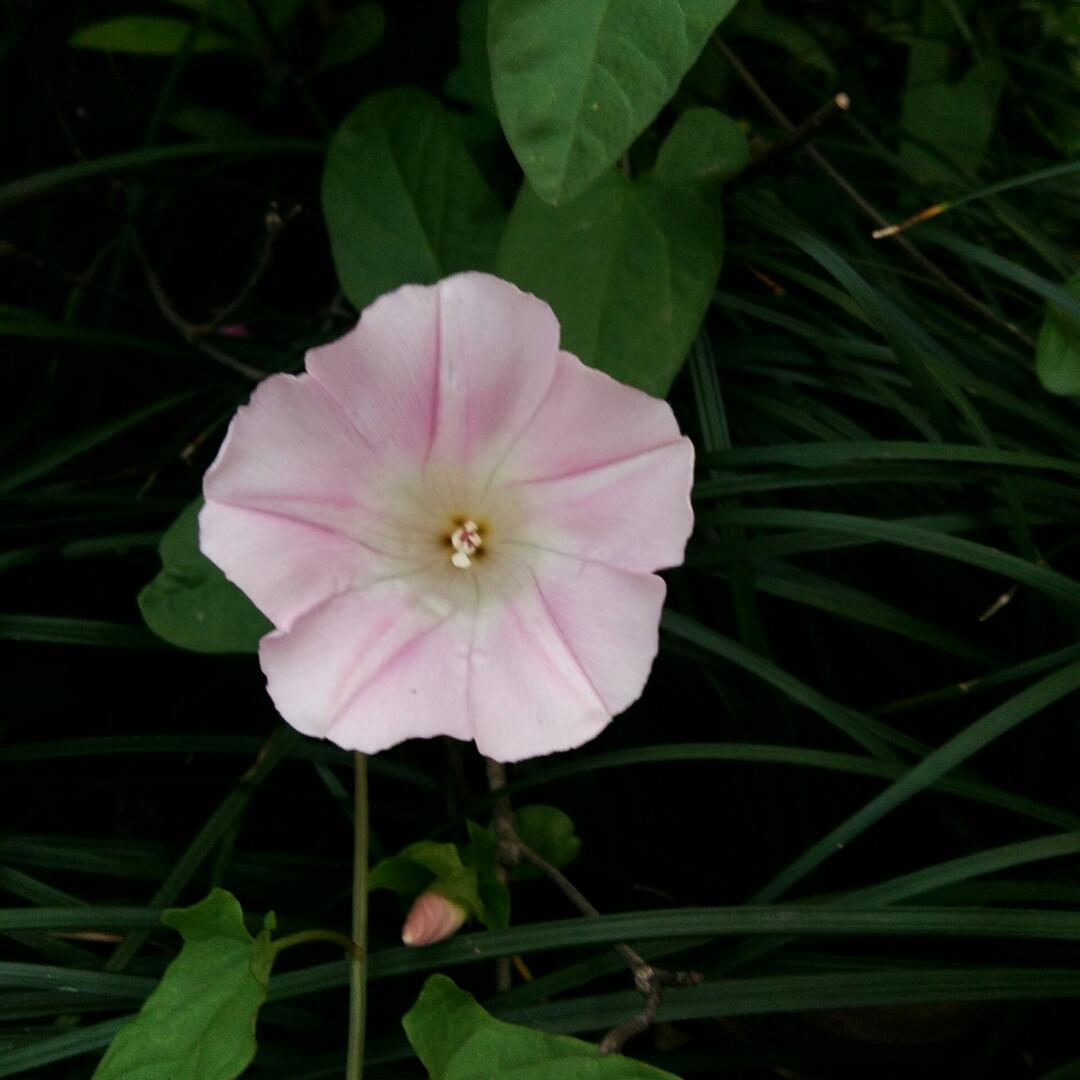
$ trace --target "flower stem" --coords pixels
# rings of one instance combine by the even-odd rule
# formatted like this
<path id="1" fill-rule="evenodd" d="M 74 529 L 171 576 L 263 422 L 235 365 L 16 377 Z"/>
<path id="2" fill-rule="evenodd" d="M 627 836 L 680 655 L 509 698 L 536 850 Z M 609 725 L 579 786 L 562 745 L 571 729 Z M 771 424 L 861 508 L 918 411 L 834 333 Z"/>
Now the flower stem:
<path id="1" fill-rule="evenodd" d="M 314 929 L 298 932 L 273 940 L 272 947 L 274 956 L 287 949 L 314 942 L 325 942 L 341 946 L 346 952 L 348 956 L 362 955 L 363 950 L 354 945 L 352 938 L 333 931 L 322 929 Z"/>
<path id="2" fill-rule="evenodd" d="M 354 807 L 355 811 L 354 834 L 352 937 L 354 948 L 350 962 L 350 1005 L 346 1080 L 361 1080 L 363 1071 L 366 1001 L 367 890 L 369 824 L 366 756 L 360 753 L 354 753 Z"/>
<path id="3" fill-rule="evenodd" d="M 497 880 L 504 886 L 508 883 L 508 866 L 516 863 L 520 857 L 516 850 L 516 835 L 513 824 L 513 815 L 509 799 L 505 792 L 507 777 L 505 765 L 484 756 L 489 789 L 496 797 L 493 808 L 493 828 L 498 844 L 494 869 Z M 495 981 L 497 994 L 510 991 L 512 985 L 511 962 L 510 957 L 498 957 L 495 961 Z"/>

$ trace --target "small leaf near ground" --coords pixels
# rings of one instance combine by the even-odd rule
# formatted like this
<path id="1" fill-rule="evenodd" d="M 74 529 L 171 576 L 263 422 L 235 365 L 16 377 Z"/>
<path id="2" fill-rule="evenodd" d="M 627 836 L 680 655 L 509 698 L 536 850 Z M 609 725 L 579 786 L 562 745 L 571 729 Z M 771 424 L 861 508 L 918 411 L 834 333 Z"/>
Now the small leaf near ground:
<path id="1" fill-rule="evenodd" d="M 564 811 L 552 806 L 533 804 L 514 810 L 514 827 L 521 840 L 548 862 L 560 869 L 570 864 L 581 851 L 582 841 L 576 834 L 572 819 Z M 524 861 L 511 872 L 511 880 L 535 879 L 543 876 L 540 871 Z"/>
<path id="2" fill-rule="evenodd" d="M 95 1080 L 208 1080 L 232 1080 L 247 1068 L 256 1053 L 255 1024 L 258 1011 L 265 999 L 274 953 L 269 936 L 274 926 L 273 914 L 267 916 L 262 931 L 253 939 L 245 927 L 242 909 L 236 899 L 224 890 L 214 889 L 207 898 L 190 908 L 166 910 L 161 922 L 181 932 L 185 945 L 166 970 L 161 981 L 137 1015 L 119 1031 L 93 1075 Z"/>
<path id="3" fill-rule="evenodd" d="M 1080 395 L 1080 321 L 1075 314 L 1058 305 L 1050 304 L 1037 341 L 1036 352 L 1036 371 L 1041 384 L 1048 392 L 1058 395 Z M 1080 301 L 1080 273 L 1071 278 L 1064 288 Z"/>
<path id="4" fill-rule="evenodd" d="M 580 196 L 631 144 L 671 97 L 718 24 L 731 12 L 736 0 L 522 0 L 491 0 L 488 11 L 488 42 L 494 95 L 505 134 L 534 192 L 546 203 L 559 206 Z"/>
<path id="5" fill-rule="evenodd" d="M 497 1020 L 484 1010 L 470 994 L 458 988 L 447 976 L 435 975 L 428 979 L 416 1003 L 402 1020 L 408 1038 L 432 1080 L 488 1080 L 491 1076 L 507 1080 L 614 1080 L 679 1080 L 672 1074 L 618 1054 L 602 1056 L 597 1045 L 560 1035 L 553 1035 Z"/>
<path id="6" fill-rule="evenodd" d="M 451 117 L 436 100 L 420 90 L 405 88 L 381 92 L 366 99 L 350 114 L 332 138 L 323 175 L 322 202 L 334 260 L 342 290 L 354 305 L 361 309 L 378 296 L 407 283 L 432 283 L 458 270 L 491 270 L 505 214 L 464 146 Z"/>
<path id="7" fill-rule="evenodd" d="M 163 565 L 161 571 L 138 595 L 139 608 L 148 627 L 156 634 L 172 644 L 192 651 L 208 653 L 247 653 L 256 651 L 260 638 L 272 630 L 272 625 L 198 548 L 198 516 L 203 500 L 198 499 L 187 507 L 163 535 L 159 549 Z"/>
<path id="8" fill-rule="evenodd" d="M 426 890 L 436 892 L 455 903 L 488 928 L 501 928 L 508 924 L 509 895 L 505 885 L 498 881 L 494 873 L 495 844 L 490 832 L 470 823 L 470 844 L 460 850 L 456 844 L 421 841 L 408 846 L 396 855 L 383 859 L 369 873 L 369 889 L 389 888 L 410 902 Z"/>
<path id="9" fill-rule="evenodd" d="M 174 55 L 182 49 L 195 28 L 193 24 L 181 19 L 166 17 L 133 15 L 111 19 L 82 28 L 70 36 L 69 43 L 73 47 L 103 51 L 142 55 Z M 198 32 L 191 47 L 196 52 L 205 52 L 246 49 L 245 44 L 229 35 L 203 26 Z"/>
<path id="10" fill-rule="evenodd" d="M 657 396 L 664 396 L 687 355 L 713 294 L 721 263 L 722 231 L 713 206 L 690 187 L 669 185 L 649 174 L 634 181 L 612 169 L 586 192 L 564 208 L 545 205 L 528 186 L 523 184 L 510 216 L 499 253 L 498 273 L 551 304 L 562 326 L 562 347 L 615 378 Z"/>

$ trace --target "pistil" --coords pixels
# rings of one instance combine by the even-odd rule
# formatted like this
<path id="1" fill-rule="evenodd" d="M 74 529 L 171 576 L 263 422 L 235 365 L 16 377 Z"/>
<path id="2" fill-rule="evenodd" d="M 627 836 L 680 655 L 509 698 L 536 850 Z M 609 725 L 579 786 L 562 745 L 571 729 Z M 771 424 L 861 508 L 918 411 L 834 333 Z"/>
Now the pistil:
<path id="1" fill-rule="evenodd" d="M 476 522 L 467 520 L 454 530 L 450 537 L 450 542 L 454 552 L 450 557 L 451 564 L 458 569 L 468 569 L 472 564 L 472 558 L 483 544 L 483 540 Z"/>

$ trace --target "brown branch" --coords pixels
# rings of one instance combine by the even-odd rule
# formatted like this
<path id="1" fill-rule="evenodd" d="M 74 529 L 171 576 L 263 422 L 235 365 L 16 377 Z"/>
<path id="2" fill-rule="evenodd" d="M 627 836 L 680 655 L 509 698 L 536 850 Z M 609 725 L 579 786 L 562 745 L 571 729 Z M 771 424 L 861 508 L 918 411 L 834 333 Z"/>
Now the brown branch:
<path id="1" fill-rule="evenodd" d="M 968 292 L 903 235 L 893 235 L 890 241 L 898 246 L 931 277 L 989 323 L 1005 331 L 1032 350 L 1035 342 L 1013 324 L 999 317 L 988 307 Z M 715 33 L 711 39 L 712 46 L 724 57 L 753 95 L 778 124 L 790 133 L 797 131 L 796 126 L 774 101 L 743 63 Z M 887 229 L 892 223 L 855 188 L 853 184 L 813 145 L 807 145 L 806 152 L 821 172 L 831 180 L 878 228 Z"/>
<path id="2" fill-rule="evenodd" d="M 846 93 L 838 93 L 796 127 L 791 127 L 786 136 L 748 164 L 728 181 L 729 185 L 743 180 L 771 166 L 781 159 L 793 153 L 820 131 L 838 114 L 850 108 L 850 99 Z"/>
<path id="3" fill-rule="evenodd" d="M 230 303 L 218 310 L 214 317 L 199 329 L 204 333 L 210 333 L 219 328 L 251 296 L 269 265 L 277 241 L 282 231 L 301 211 L 301 206 L 295 205 L 284 217 L 279 213 L 277 203 L 272 203 L 264 219 L 265 227 L 261 249 L 247 280 Z"/>
<path id="4" fill-rule="evenodd" d="M 91 280 L 94 264 L 87 270 L 80 273 L 71 271 L 64 267 L 46 260 L 30 252 L 25 251 L 6 239 L 0 239 L 0 258 L 11 258 L 43 272 L 55 275 L 65 282 L 73 285 L 80 289 L 90 289 L 115 299 L 127 299 L 126 294 L 95 283 Z"/>
<path id="5" fill-rule="evenodd" d="M 635 949 L 624 943 L 615 943 L 612 948 L 633 974 L 635 987 L 645 1000 L 640 1011 L 608 1032 L 600 1042 L 600 1053 L 607 1054 L 620 1051 L 630 1038 L 645 1031 L 653 1022 L 660 1004 L 664 987 L 698 985 L 704 977 L 696 972 L 668 971 L 649 964 Z M 502 794 L 496 799 L 493 817 L 493 823 L 497 844 L 497 862 L 505 868 L 515 866 L 522 860 L 527 861 L 547 877 L 585 917 L 599 917 L 600 912 L 565 874 L 522 841 L 516 832 L 508 797 Z M 494 794 L 506 787 L 505 766 L 486 758 L 489 786 Z"/>
<path id="6" fill-rule="evenodd" d="M 254 381 L 261 381 L 267 373 L 233 357 L 202 340 L 202 328 L 190 322 L 178 313 L 160 281 L 137 235 L 133 233 L 132 245 L 142 265 L 149 289 L 163 317 L 191 345 L 224 366 Z"/>
<path id="7" fill-rule="evenodd" d="M 504 794 L 498 794 L 506 789 L 506 765 L 485 757 L 485 762 L 489 789 L 496 797 L 493 808 L 492 826 L 496 837 L 495 873 L 499 882 L 505 886 L 508 880 L 508 870 L 517 865 L 521 857 L 521 844 L 516 835 L 509 798 Z M 509 991 L 512 985 L 511 962 L 510 957 L 498 957 L 495 963 L 495 974 L 496 992 L 501 993 Z"/>

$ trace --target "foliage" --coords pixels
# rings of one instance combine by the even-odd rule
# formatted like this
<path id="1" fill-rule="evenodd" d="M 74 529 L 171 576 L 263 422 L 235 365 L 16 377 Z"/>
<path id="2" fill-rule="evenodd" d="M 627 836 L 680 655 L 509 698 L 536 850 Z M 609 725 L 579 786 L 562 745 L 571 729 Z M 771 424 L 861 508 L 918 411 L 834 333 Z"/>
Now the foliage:
<path id="1" fill-rule="evenodd" d="M 809 5 L 783 0 L 395 3 L 181 0 L 171 4 L 14 5 L 2 70 L 10 114 L 1 193 L 6 405 L 0 485 L 6 693 L 0 760 L 7 799 L 0 850 L 0 1075 L 90 1075 L 98 1061 L 154 1048 L 146 1026 L 196 956 L 229 969 L 213 985 L 237 990 L 232 1067 L 269 1080 L 342 1075 L 346 963 L 291 949 L 268 980 L 268 929 L 250 935 L 224 892 L 181 913 L 182 952 L 160 913 L 226 887 L 249 910 L 276 910 L 286 933 L 350 926 L 348 755 L 279 728 L 251 651 L 267 624 L 196 551 L 199 481 L 256 376 L 301 368 L 304 351 L 339 336 L 378 292 L 466 267 L 495 268 L 554 304 L 567 346 L 601 369 L 669 398 L 698 451 L 697 528 L 685 567 L 671 573 L 659 655 L 646 694 L 593 745 L 511 771 L 509 795 L 529 844 L 567 871 L 603 914 L 580 919 L 534 874 L 496 880 L 484 770 L 466 749 L 443 741 L 409 743 L 371 760 L 374 883 L 414 890 L 445 879 L 468 896 L 478 923 L 430 949 L 399 947 L 400 903 L 389 887 L 370 896 L 370 1078 L 424 1075 L 399 1028 L 404 1014 L 425 1065 L 503 1052 L 570 1033 L 592 1040 L 641 1008 L 612 943 L 630 942 L 650 960 L 703 972 L 703 984 L 665 991 L 655 1029 L 626 1048 L 668 1074 L 1019 1078 L 1069 1075 L 1080 1055 L 1071 1001 L 1080 995 L 1080 803 L 1075 778 L 1080 615 L 1076 108 L 1080 39 L 1074 6 L 1056 0 Z M 792 150 L 776 108 L 800 124 L 843 91 L 852 101 Z M 501 956 L 533 975 L 493 994 L 492 961 Z M 916 217 L 900 238 L 873 240 L 870 230 Z M 434 1031 L 423 1010 L 454 1010 L 459 1022 Z M 197 942 L 197 910 L 225 920 Z M 255 1060 L 249 1024 L 264 992 Z"/>
<path id="2" fill-rule="evenodd" d="M 1050 392 L 1059 395 L 1080 395 L 1080 312 L 1051 302 L 1039 334 L 1036 351 L 1036 370 L 1043 387 Z M 1073 297 L 1080 300 L 1080 273 L 1066 283 L 1066 288 Z"/>
<path id="3" fill-rule="evenodd" d="M 138 606 L 148 626 L 170 644 L 202 652 L 254 652 L 259 639 L 271 629 L 271 625 L 250 602 L 198 548 L 198 516 L 202 503 L 201 497 L 190 504 L 164 533 L 159 548 L 163 569 L 139 592 Z"/>
<path id="4" fill-rule="evenodd" d="M 219 888 L 191 908 L 166 911 L 162 923 L 181 932 L 185 946 L 163 975 L 160 984 L 142 1006 L 138 1016 L 121 1029 L 94 1073 L 95 1080 L 137 1076 L 149 1080 L 173 1078 L 179 1073 L 193 1080 L 230 1080 L 246 1070 L 256 1052 L 255 1017 L 265 998 L 274 955 L 269 938 L 276 921 L 271 914 L 255 939 L 246 930 L 240 905 L 232 895 Z"/>
<path id="5" fill-rule="evenodd" d="M 387 888 L 410 900 L 429 890 L 440 893 L 490 929 L 508 926 L 510 909 L 509 889 L 498 878 L 495 871 L 495 842 L 489 831 L 469 822 L 470 843 L 459 848 L 456 844 L 422 841 L 408 846 L 396 855 L 382 860 L 370 870 L 369 889 Z"/>
<path id="6" fill-rule="evenodd" d="M 531 1080 L 560 1080 L 571 1070 L 574 1077 L 586 1080 L 674 1080 L 673 1075 L 617 1055 L 602 1057 L 593 1044 L 561 1036 L 541 1033 L 524 1026 L 510 1025 L 495 1019 L 477 1004 L 474 998 L 443 975 L 433 975 L 427 981 L 418 999 L 403 1021 L 408 1037 L 432 1080 L 474 1080 L 495 1075 L 508 1078 L 527 1077 Z"/>

